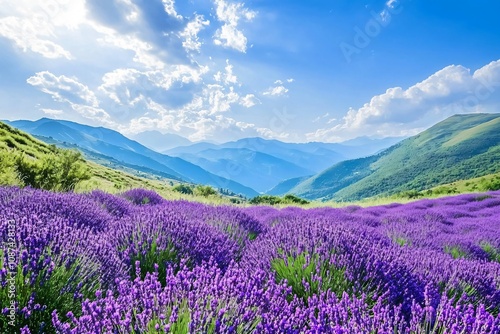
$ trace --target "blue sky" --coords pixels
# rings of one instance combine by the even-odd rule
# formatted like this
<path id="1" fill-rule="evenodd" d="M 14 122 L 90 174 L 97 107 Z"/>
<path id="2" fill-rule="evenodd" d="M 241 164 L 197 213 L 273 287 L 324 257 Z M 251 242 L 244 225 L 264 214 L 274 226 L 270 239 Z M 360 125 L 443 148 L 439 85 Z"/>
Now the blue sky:
<path id="1" fill-rule="evenodd" d="M 500 24 L 496 16 L 500 11 L 500 3 L 494 0 L 459 1 L 397 0 L 372 1 L 342 0 L 285 1 L 181 0 L 46 0 L 42 5 L 30 0 L 5 0 L 0 10 L 0 118 L 9 120 L 47 117 L 71 120 L 91 125 L 106 126 L 130 135 L 147 130 L 175 133 L 193 140 L 225 141 L 257 136 L 292 142 L 321 141 L 335 142 L 366 135 L 376 137 L 412 135 L 455 113 L 500 112 Z"/>

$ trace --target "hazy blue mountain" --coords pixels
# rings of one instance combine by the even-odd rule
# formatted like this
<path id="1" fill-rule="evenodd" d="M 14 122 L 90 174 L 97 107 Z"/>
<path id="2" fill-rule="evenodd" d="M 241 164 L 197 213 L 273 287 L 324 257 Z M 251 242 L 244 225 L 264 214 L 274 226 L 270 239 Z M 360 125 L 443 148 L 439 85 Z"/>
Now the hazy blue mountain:
<path id="1" fill-rule="evenodd" d="M 303 168 L 300 166 L 274 156 L 244 148 L 223 148 L 221 149 L 207 149 L 195 154 L 181 154 L 180 157 L 195 164 L 200 166 L 206 170 L 223 177 L 237 181 L 237 182 L 250 187 L 260 192 L 264 192 L 272 188 L 284 179 L 307 175 L 313 175 L 314 171 Z"/>
<path id="2" fill-rule="evenodd" d="M 169 155 L 180 157 L 202 167 L 215 174 L 224 176 L 262 192 L 267 191 L 280 192 L 292 189 L 285 187 L 292 183 L 288 182 L 283 185 L 278 186 L 281 182 L 289 179 L 300 178 L 318 173 L 341 161 L 371 155 L 391 145 L 401 139 L 393 138 L 378 139 L 362 138 L 344 143 L 323 143 L 319 142 L 301 143 L 287 143 L 276 140 L 271 140 L 260 138 L 245 138 L 240 140 L 219 144 L 207 143 L 203 142 L 190 145 L 173 148 L 164 152 Z"/>
<path id="3" fill-rule="evenodd" d="M 409 190 L 421 190 L 463 179 L 468 179 L 498 172 L 500 171 L 500 114 L 472 114 L 453 116 L 414 137 L 409 138 L 376 155 L 358 159 L 341 162 L 293 187 L 289 192 L 310 199 L 356 200 L 377 195 L 386 195 Z"/>
<path id="4" fill-rule="evenodd" d="M 378 152 L 403 139 L 401 138 L 395 138 L 373 139 L 366 138 L 344 143 L 322 143 L 318 142 L 302 143 L 287 143 L 276 140 L 269 140 L 261 138 L 247 138 L 221 144 L 197 143 L 187 146 L 177 147 L 163 152 L 173 156 L 186 157 L 190 155 L 202 156 L 206 159 L 213 161 L 223 158 L 219 150 L 224 149 L 243 150 L 241 154 L 246 155 L 245 150 L 249 150 L 269 155 L 288 162 L 307 170 L 315 172 L 320 172 L 338 162 L 349 159 L 367 156 Z M 208 151 L 211 155 L 203 154 L 204 151 Z M 237 155 L 232 153 L 233 158 Z"/>
<path id="5" fill-rule="evenodd" d="M 290 191 L 299 184 L 304 181 L 310 178 L 312 176 L 303 176 L 305 177 L 300 177 L 288 179 L 281 182 L 274 187 L 270 190 L 266 192 L 266 194 L 271 195 L 281 196 L 291 192 Z"/>
<path id="6" fill-rule="evenodd" d="M 145 131 L 132 136 L 130 138 L 136 141 L 149 148 L 158 152 L 163 152 L 170 149 L 181 146 L 187 146 L 193 143 L 188 139 L 178 135 L 169 133 L 164 134 L 158 131 Z"/>
<path id="7" fill-rule="evenodd" d="M 178 156 L 182 154 L 196 154 L 204 150 L 222 148 L 222 147 L 218 145 L 213 143 L 203 142 L 200 142 L 184 146 L 180 146 L 170 149 L 162 151 L 162 153 L 173 156 Z"/>
<path id="8" fill-rule="evenodd" d="M 211 173 L 196 165 L 177 157 L 173 157 L 158 153 L 130 139 L 115 131 L 101 127 L 93 127 L 73 122 L 43 118 L 37 121 L 19 121 L 9 122 L 10 124 L 34 135 L 51 138 L 58 141 L 74 144 L 87 150 L 107 156 L 127 164 L 147 167 L 189 182 L 210 185 L 217 188 L 223 188 L 251 197 L 258 194 L 255 190 Z"/>

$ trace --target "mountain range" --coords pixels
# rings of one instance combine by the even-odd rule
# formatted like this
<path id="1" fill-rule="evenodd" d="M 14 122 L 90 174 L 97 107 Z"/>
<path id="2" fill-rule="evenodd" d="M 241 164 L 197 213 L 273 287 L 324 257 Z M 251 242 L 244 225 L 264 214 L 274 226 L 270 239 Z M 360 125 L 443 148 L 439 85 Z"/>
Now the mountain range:
<path id="1" fill-rule="evenodd" d="M 291 193 L 309 199 L 348 201 L 381 195 L 389 195 L 410 190 L 418 191 L 464 179 L 469 179 L 499 172 L 500 168 L 500 114 L 470 114 L 468 115 L 455 115 L 435 125 L 422 133 L 407 139 L 375 155 L 367 157 L 339 162 L 324 171 L 306 179 L 289 180 L 277 186 L 278 190 L 271 190 L 275 194 Z"/>
<path id="2" fill-rule="evenodd" d="M 470 114 L 452 116 L 417 135 L 403 140 L 396 138 L 375 139 L 363 137 L 341 143 L 287 143 L 259 138 L 250 138 L 219 144 L 205 142 L 193 143 L 182 137 L 156 132 L 144 133 L 134 136 L 144 144 L 128 138 L 113 130 L 100 127 L 93 127 L 72 122 L 44 118 L 37 121 L 14 121 L 8 123 L 45 141 L 66 147 L 77 147 L 91 160 L 109 165 L 155 174 L 159 177 L 222 188 L 250 198 L 263 193 L 274 195 L 294 194 L 307 199 L 322 200 L 352 201 L 369 197 L 390 195 L 410 190 L 419 191 L 460 180 L 469 179 L 500 172 L 500 114 Z M 152 149 L 167 148 L 160 153 Z M 189 145 L 172 147 L 181 143 Z"/>
<path id="3" fill-rule="evenodd" d="M 210 185 L 216 188 L 228 189 L 234 193 L 252 197 L 258 194 L 255 190 L 228 179 L 213 174 L 196 165 L 177 157 L 173 157 L 156 152 L 137 142 L 132 140 L 113 130 L 101 127 L 93 127 L 73 122 L 43 118 L 37 121 L 30 121 L 20 120 L 6 123 L 29 133 L 42 140 L 47 139 L 53 142 L 62 144 L 69 143 L 83 149 L 84 154 L 88 151 L 94 154 L 99 154 L 102 160 L 107 157 L 114 162 L 122 162 L 130 168 L 137 166 L 138 170 L 146 168 L 153 171 L 158 171 L 161 176 L 198 184 Z"/>
<path id="4" fill-rule="evenodd" d="M 317 142 L 298 144 L 258 138 L 247 138 L 222 144 L 204 142 L 192 144 L 188 139 L 172 134 L 165 134 L 155 131 L 148 131 L 132 136 L 139 141 L 130 139 L 115 131 L 101 127 L 93 127 L 73 122 L 43 118 L 37 121 L 20 120 L 7 123 L 48 142 L 57 144 L 61 146 L 76 145 L 89 159 L 115 166 L 121 164 L 125 167 L 156 174 L 163 177 L 227 189 L 237 194 L 253 197 L 269 190 L 284 180 L 314 175 L 340 161 L 354 157 L 365 156 L 381 150 L 400 140 L 400 138 L 392 138 L 378 139 L 362 138 L 342 144 L 322 143 Z M 176 146 L 180 144 L 190 144 L 185 146 Z"/>
<path id="5" fill-rule="evenodd" d="M 183 146 L 187 146 L 193 143 L 188 139 L 179 135 L 170 133 L 162 133 L 158 131 L 145 131 L 134 135 L 131 135 L 130 138 L 157 152 L 162 152 L 176 147 Z"/>
<path id="6" fill-rule="evenodd" d="M 200 143 L 179 147 L 164 151 L 167 155 L 176 156 L 200 166 L 214 174 L 226 177 L 248 186 L 260 192 L 267 192 L 284 180 L 314 175 L 330 167 L 337 162 L 354 158 L 368 156 L 378 152 L 400 141 L 403 138 L 395 138 L 373 139 L 363 137 L 344 143 L 322 143 L 318 142 L 302 143 L 286 143 L 279 141 L 260 138 L 247 138 L 221 144 Z"/>

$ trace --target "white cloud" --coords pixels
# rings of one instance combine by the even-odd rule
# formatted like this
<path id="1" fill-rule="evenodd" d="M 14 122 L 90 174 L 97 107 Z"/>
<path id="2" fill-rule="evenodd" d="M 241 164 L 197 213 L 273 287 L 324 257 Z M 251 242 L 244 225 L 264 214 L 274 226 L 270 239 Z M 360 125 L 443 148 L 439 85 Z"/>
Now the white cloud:
<path id="1" fill-rule="evenodd" d="M 399 14 L 399 10 L 395 7 L 399 5 L 400 1 L 401 0 L 388 0 L 385 4 L 385 8 L 379 13 L 381 20 L 385 23 L 383 24 L 387 24 L 391 21 L 393 13 L 394 14 Z"/>
<path id="2" fill-rule="evenodd" d="M 204 95 L 206 100 L 209 104 L 209 114 L 212 115 L 220 113 L 229 111 L 231 109 L 231 105 L 236 103 L 239 99 L 239 95 L 235 92 L 233 87 L 230 87 L 228 93 L 223 86 L 214 84 L 215 85 L 208 85 L 204 90 Z"/>
<path id="3" fill-rule="evenodd" d="M 152 13 L 149 4 L 132 0 L 114 0 L 110 4 L 96 0 L 50 0 L 39 2 L 28 0 L 5 0 L 0 7 L 0 37 L 30 55 L 20 58 L 19 62 L 31 61 L 29 68 L 50 69 L 31 73 L 26 80 L 31 90 L 27 93 L 37 106 L 33 113 L 25 115 L 31 118 L 46 115 L 61 117 L 80 122 L 84 118 L 92 120 L 92 124 L 130 132 L 140 129 L 161 129 L 174 131 L 195 139 L 231 140 L 247 136 L 285 137 L 285 134 L 236 119 L 233 114 L 262 103 L 254 90 L 245 90 L 235 68 L 223 55 L 234 50 L 245 52 L 250 46 L 244 32 L 244 23 L 253 21 L 257 14 L 237 0 L 214 0 L 213 19 L 207 20 L 209 13 L 197 14 L 194 10 L 198 5 L 191 3 L 183 8 L 194 8 L 189 19 L 180 15 L 175 0 L 161 0 L 161 11 Z M 212 58 L 202 53 L 205 33 L 213 22 L 217 23 L 207 38 L 227 49 L 216 51 L 223 54 Z M 279 95 L 291 81 L 282 80 L 280 85 L 270 85 L 276 90 L 271 92 Z M 62 64 L 63 75 L 51 73 L 57 64 Z M 50 62 L 43 58 L 58 59 Z M 158 20 L 150 20 L 152 14 Z M 249 118 L 265 122 L 261 118 Z"/>
<path id="4" fill-rule="evenodd" d="M 241 105 L 247 108 L 250 108 L 258 104 L 261 104 L 261 101 L 253 94 L 248 94 L 245 96 L 240 98 L 240 105 Z"/>
<path id="5" fill-rule="evenodd" d="M 328 112 L 324 114 L 315 118 L 312 122 L 315 123 L 319 122 L 321 120 L 326 118 L 330 116 L 330 113 Z"/>
<path id="6" fill-rule="evenodd" d="M 268 128 L 257 128 L 256 130 L 259 135 L 265 138 L 270 139 L 285 140 L 289 139 L 290 135 L 289 133 L 285 132 L 275 132 Z"/>
<path id="7" fill-rule="evenodd" d="M 421 82 L 407 89 L 396 87 L 388 89 L 385 93 L 373 97 L 370 101 L 358 109 L 351 108 L 338 124 L 330 128 L 324 128 L 307 134 L 307 140 L 319 140 L 334 141 L 353 138 L 362 135 L 389 136 L 402 136 L 413 135 L 434 124 L 454 114 L 481 112 L 498 112 L 498 105 L 500 101 L 500 60 L 494 61 L 471 74 L 471 70 L 459 65 L 451 65 L 437 72 Z"/>
<path id="8" fill-rule="evenodd" d="M 86 86 L 82 84 L 75 78 L 66 77 L 65 75 L 57 76 L 47 71 L 37 73 L 33 76 L 27 79 L 27 83 L 39 89 L 43 92 L 51 95 L 54 100 L 58 102 L 75 102 L 88 104 L 96 108 L 99 104 L 99 101 L 93 92 Z"/>
<path id="9" fill-rule="evenodd" d="M 262 94 L 265 96 L 274 96 L 272 97 L 285 96 L 289 91 L 289 89 L 284 86 L 285 82 L 288 83 L 293 83 L 295 80 L 292 78 L 288 78 L 290 79 L 282 80 L 279 79 L 274 82 L 275 87 L 270 87 L 265 91 Z"/>
<path id="10" fill-rule="evenodd" d="M 138 78 L 143 73 L 135 69 L 117 69 L 107 73 L 103 76 L 102 81 L 103 82 L 98 89 L 102 92 L 109 98 L 116 103 L 121 104 L 130 104 L 131 93 L 130 92 L 129 87 L 138 82 Z"/>
<path id="11" fill-rule="evenodd" d="M 165 12 L 170 16 L 174 17 L 179 20 L 182 20 L 182 16 L 178 14 L 175 8 L 175 1 L 173 0 L 162 0 L 162 2 L 164 6 Z"/>
<path id="12" fill-rule="evenodd" d="M 285 87 L 282 85 L 278 85 L 280 86 L 271 87 L 263 93 L 263 95 L 270 96 L 282 96 L 286 94 L 289 90 Z"/>
<path id="13" fill-rule="evenodd" d="M 395 6 L 399 1 L 400 0 L 389 0 L 386 2 L 386 6 L 389 8 L 394 8 Z"/>
<path id="14" fill-rule="evenodd" d="M 71 59 L 71 54 L 60 45 L 46 38 L 53 34 L 50 28 L 39 30 L 37 22 L 14 17 L 0 18 L 0 36 L 2 36 L 13 41 L 16 46 L 24 52 L 30 51 L 51 59 L 60 58 L 64 58 Z"/>
<path id="15" fill-rule="evenodd" d="M 113 46 L 121 49 L 133 51 L 134 53 L 133 61 L 143 65 L 148 69 L 162 69 L 165 67 L 165 63 L 156 56 L 151 53 L 153 46 L 149 43 L 141 40 L 135 36 L 127 35 L 121 35 L 109 29 L 106 29 L 101 32 L 106 32 L 105 36 L 97 40 L 104 46 Z"/>
<path id="16" fill-rule="evenodd" d="M 208 67 L 197 67 L 185 65 L 172 65 L 162 70 L 158 70 L 142 71 L 132 68 L 117 69 L 107 73 L 102 78 L 102 83 L 97 89 L 103 93 L 110 99 L 116 103 L 126 105 L 134 105 L 145 96 L 153 92 L 160 94 L 171 89 L 173 85 L 178 84 L 200 83 L 204 74 L 208 72 Z"/>
<path id="17" fill-rule="evenodd" d="M 86 18 L 85 4 L 84 0 L 67 1 L 63 0 L 56 1 L 52 0 L 41 2 L 26 0 L 4 0 L 0 9 L 0 35 L 12 41 L 19 48 L 24 52 L 30 51 L 41 55 L 46 58 L 53 59 L 61 58 L 72 59 L 71 53 L 61 45 L 59 38 L 63 31 L 75 29 L 85 22 Z"/>
<path id="18" fill-rule="evenodd" d="M 117 124 L 113 121 L 108 113 L 104 110 L 102 108 L 86 105 L 70 103 L 71 108 L 79 114 L 84 117 L 93 120 L 95 120 L 102 124 L 106 126 L 112 127 L 116 127 Z"/>
<path id="19" fill-rule="evenodd" d="M 237 78 L 233 73 L 233 65 L 229 65 L 229 61 L 227 58 L 225 69 L 225 74 L 220 71 L 218 71 L 214 76 L 214 80 L 218 82 L 222 82 L 227 85 L 233 84 L 237 84 L 238 83 L 238 79 Z"/>
<path id="20" fill-rule="evenodd" d="M 199 40 L 198 34 L 204 27 L 209 26 L 210 22 L 209 20 L 204 20 L 204 15 L 195 15 L 195 18 L 187 24 L 185 28 L 180 34 L 180 36 L 185 39 L 182 44 L 184 48 L 188 51 L 194 51 L 199 52 L 202 44 Z"/>
<path id="21" fill-rule="evenodd" d="M 238 29 L 238 24 L 241 18 L 247 21 L 251 21 L 256 17 L 257 13 L 246 8 L 245 8 L 243 3 L 230 3 L 224 0 L 215 0 L 217 19 L 223 23 L 222 27 L 215 32 L 214 39 L 214 44 L 233 49 L 245 53 L 247 49 L 247 40 L 242 31 Z"/>
<path id="22" fill-rule="evenodd" d="M 215 107 L 220 107 L 227 102 L 222 102 L 221 95 L 212 95 L 212 100 L 204 98 L 203 96 L 197 96 L 189 103 L 177 109 L 169 109 L 151 100 L 147 103 L 148 112 L 131 120 L 128 125 L 121 125 L 119 129 L 125 133 L 136 133 L 151 129 L 158 129 L 181 133 L 193 141 L 212 139 L 216 138 L 219 140 L 230 140 L 244 136 L 257 135 L 258 133 L 254 124 L 238 121 L 230 117 L 217 113 L 212 113 L 210 108 Z M 215 92 L 221 89 L 221 87 L 211 87 L 211 91 Z M 203 94 L 210 94 L 206 90 Z"/>
<path id="23" fill-rule="evenodd" d="M 232 87 L 227 88 L 221 85 L 214 84 L 207 86 L 188 103 L 178 108 L 168 108 L 147 97 L 146 111 L 134 118 L 126 125 L 120 126 L 120 130 L 126 133 L 135 133 L 152 129 L 180 133 L 194 141 L 214 139 L 225 141 L 246 137 L 263 136 L 267 138 L 277 138 L 286 139 L 287 133 L 278 133 L 267 128 L 257 126 L 251 123 L 235 120 L 228 112 L 234 104 L 240 104 L 244 101 L 261 103 L 251 93 L 241 98 Z"/>
<path id="24" fill-rule="evenodd" d="M 63 75 L 57 76 L 47 71 L 37 73 L 33 76 L 27 79 L 27 83 L 37 88 L 43 92 L 52 96 L 53 100 L 57 102 L 66 104 L 83 117 L 97 121 L 104 125 L 115 126 L 115 122 L 112 121 L 110 116 L 106 111 L 99 107 L 99 102 L 96 96 L 87 86 L 82 84 L 75 78 L 71 78 Z M 58 110 L 43 108 L 42 112 L 54 115 L 60 114 Z"/>

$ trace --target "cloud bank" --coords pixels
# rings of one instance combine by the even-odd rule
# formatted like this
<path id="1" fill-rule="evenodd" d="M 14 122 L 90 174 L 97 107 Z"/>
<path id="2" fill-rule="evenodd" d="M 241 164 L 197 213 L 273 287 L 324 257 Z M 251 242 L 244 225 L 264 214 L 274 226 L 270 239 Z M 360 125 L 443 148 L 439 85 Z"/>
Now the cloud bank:
<path id="1" fill-rule="evenodd" d="M 473 72 L 460 65 L 450 65 L 430 76 L 426 79 L 406 89 L 399 87 L 389 88 L 385 93 L 375 96 L 361 107 L 357 109 L 351 108 L 335 126 L 322 128 L 307 134 L 307 140 L 317 140 L 338 141 L 352 138 L 362 135 L 383 137 L 388 136 L 404 136 L 413 135 L 446 118 L 455 114 L 500 112 L 500 60 L 496 60 Z"/>

